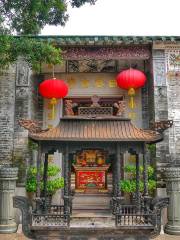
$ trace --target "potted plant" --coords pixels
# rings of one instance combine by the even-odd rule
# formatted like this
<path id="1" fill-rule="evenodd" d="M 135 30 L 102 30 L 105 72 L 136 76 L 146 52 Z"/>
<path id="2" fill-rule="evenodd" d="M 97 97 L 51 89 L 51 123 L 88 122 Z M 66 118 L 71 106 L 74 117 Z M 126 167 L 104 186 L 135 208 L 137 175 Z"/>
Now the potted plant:
<path id="1" fill-rule="evenodd" d="M 56 192 L 59 188 L 60 189 L 64 187 L 64 178 L 59 176 L 60 171 L 61 171 L 59 167 L 58 166 L 53 164 L 49 164 L 48 166 L 47 175 L 47 187 L 46 185 L 47 193 L 47 204 L 50 204 L 52 197 Z M 36 177 L 37 173 L 37 167 L 35 167 L 31 166 L 28 170 L 27 172 L 27 176 L 25 186 L 27 192 L 30 197 L 31 199 L 32 197 L 32 193 L 35 193 L 37 189 L 37 181 Z M 40 169 L 40 179 L 41 177 L 40 184 L 40 188 L 42 192 L 44 187 L 43 182 L 43 172 L 44 170 L 42 166 Z"/>
<path id="2" fill-rule="evenodd" d="M 120 187 L 122 191 L 126 194 L 128 194 L 130 198 L 133 198 L 133 196 L 136 191 L 136 167 L 133 165 L 126 165 L 124 168 L 125 173 L 127 173 L 127 178 L 120 181 Z M 151 196 L 156 188 L 156 181 L 154 175 L 154 169 L 152 166 L 148 166 L 147 168 L 148 176 L 148 191 Z M 141 194 L 143 194 L 144 189 L 143 172 L 144 171 L 143 166 L 140 166 L 140 174 L 139 189 Z"/>

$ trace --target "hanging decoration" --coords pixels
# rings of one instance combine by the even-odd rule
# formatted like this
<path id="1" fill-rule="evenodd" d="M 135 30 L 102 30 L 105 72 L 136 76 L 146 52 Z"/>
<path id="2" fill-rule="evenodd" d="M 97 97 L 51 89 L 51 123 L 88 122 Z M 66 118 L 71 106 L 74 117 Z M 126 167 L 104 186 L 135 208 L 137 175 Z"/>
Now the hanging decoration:
<path id="1" fill-rule="evenodd" d="M 63 98 L 67 95 L 68 91 L 68 85 L 62 80 L 54 78 L 50 79 L 48 79 L 42 82 L 39 86 L 39 93 L 40 93 L 42 97 L 46 98 L 51 99 L 50 103 L 52 106 L 52 119 L 56 118 L 55 117 L 55 107 L 57 103 L 57 99 Z"/>
<path id="2" fill-rule="evenodd" d="M 128 96 L 130 96 L 129 106 L 132 110 L 135 106 L 134 98 L 136 93 L 135 89 L 136 89 L 140 88 L 144 86 L 146 81 L 146 77 L 144 73 L 136 69 L 131 68 L 127 70 L 125 70 L 123 71 L 118 74 L 116 79 L 117 83 L 117 84 L 120 88 L 128 90 Z"/>

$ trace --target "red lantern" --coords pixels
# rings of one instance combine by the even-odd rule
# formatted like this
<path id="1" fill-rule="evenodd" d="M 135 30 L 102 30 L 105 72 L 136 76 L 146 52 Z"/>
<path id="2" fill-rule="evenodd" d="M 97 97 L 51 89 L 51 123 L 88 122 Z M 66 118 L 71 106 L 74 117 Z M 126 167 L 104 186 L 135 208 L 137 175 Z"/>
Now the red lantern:
<path id="1" fill-rule="evenodd" d="M 135 89 L 139 88 L 144 86 L 146 81 L 146 77 L 144 73 L 136 69 L 130 68 L 130 69 L 122 71 L 122 72 L 118 74 L 116 80 L 117 80 L 117 84 L 120 88 L 128 90 L 128 95 L 130 96 L 130 100 L 129 104 L 130 108 L 134 108 L 134 101 L 133 97 L 135 96 Z"/>
<path id="2" fill-rule="evenodd" d="M 57 103 L 57 99 L 59 98 L 63 98 L 67 95 L 68 91 L 68 87 L 66 83 L 62 80 L 54 78 L 53 79 L 49 79 L 42 82 L 39 87 L 39 92 L 44 98 L 48 98 L 52 100 L 50 102 L 52 105 L 52 119 L 54 119 L 55 113 L 55 106 Z"/>

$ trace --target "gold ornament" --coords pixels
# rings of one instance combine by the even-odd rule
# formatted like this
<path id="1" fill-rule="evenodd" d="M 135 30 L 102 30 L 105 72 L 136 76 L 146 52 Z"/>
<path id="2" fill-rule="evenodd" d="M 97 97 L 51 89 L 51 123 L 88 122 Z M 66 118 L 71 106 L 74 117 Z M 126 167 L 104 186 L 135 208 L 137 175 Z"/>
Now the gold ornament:
<path id="1" fill-rule="evenodd" d="M 57 99 L 56 98 L 52 98 L 50 102 L 50 103 L 52 106 L 52 118 L 54 121 L 55 117 L 55 106 L 57 103 Z"/>
<path id="2" fill-rule="evenodd" d="M 81 87 L 84 88 L 88 88 L 89 86 L 89 80 L 85 79 L 81 80 Z"/>
<path id="3" fill-rule="evenodd" d="M 99 88 L 102 88 L 104 86 L 104 82 L 103 79 L 96 79 L 95 82 L 95 86 Z"/>
<path id="4" fill-rule="evenodd" d="M 49 102 L 47 105 L 47 109 L 50 110 L 52 110 L 52 104 Z"/>
<path id="5" fill-rule="evenodd" d="M 68 79 L 67 80 L 68 85 L 70 88 L 74 88 L 76 84 L 76 79 L 72 77 Z"/>
<path id="6" fill-rule="evenodd" d="M 130 96 L 129 107 L 132 109 L 134 109 L 135 105 L 134 99 L 135 93 L 135 89 L 134 88 L 130 88 L 128 91 L 128 96 Z"/>
<path id="7" fill-rule="evenodd" d="M 109 86 L 110 88 L 114 88 L 117 87 L 117 83 L 115 79 L 111 79 L 110 81 L 109 79 Z"/>
<path id="8" fill-rule="evenodd" d="M 56 115 L 56 110 L 54 111 L 54 115 L 53 117 L 52 111 L 48 113 L 48 120 L 54 120 Z"/>

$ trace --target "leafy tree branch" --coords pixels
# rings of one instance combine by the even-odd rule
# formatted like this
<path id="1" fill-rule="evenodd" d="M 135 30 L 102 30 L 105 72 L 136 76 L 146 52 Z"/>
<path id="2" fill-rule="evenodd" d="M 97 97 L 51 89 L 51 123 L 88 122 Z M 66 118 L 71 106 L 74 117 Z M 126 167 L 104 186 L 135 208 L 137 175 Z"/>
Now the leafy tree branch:
<path id="1" fill-rule="evenodd" d="M 67 13 L 67 8 L 68 2 L 71 6 L 79 8 L 86 3 L 94 4 L 97 0 L 68 0 L 70 1 L 62 0 L 15 0 L 0 0 L 0 28 L 2 32 L 5 27 L 11 32 L 15 32 L 18 34 L 25 34 L 23 35 L 32 34 L 38 34 L 43 27 L 47 24 L 52 25 L 56 25 L 54 26 L 60 25 L 64 26 L 69 17 Z"/>
<path id="2" fill-rule="evenodd" d="M 61 54 L 61 50 L 55 46 L 47 42 L 43 42 L 30 36 L 39 34 L 41 29 L 47 24 L 52 25 L 64 25 L 68 19 L 67 8 L 68 3 L 73 7 L 79 7 L 86 3 L 95 4 L 96 0 L 68 0 L 70 1 L 62 0 L 9 0 L 0 0 L 0 68 L 2 69 L 7 67 L 18 59 L 18 57 L 23 57 L 30 65 L 34 70 L 39 70 L 42 63 L 53 64 L 60 64 L 62 59 Z M 12 36 L 12 34 L 18 34 L 19 37 Z"/>
<path id="3" fill-rule="evenodd" d="M 29 63 L 30 67 L 37 71 L 39 70 L 42 63 L 51 64 L 55 65 L 56 64 L 60 64 L 62 60 L 61 54 L 61 50 L 53 45 L 46 42 L 43 42 L 35 38 L 21 37 L 17 37 L 6 35 L 1 35 L 0 38 L 0 68 L 6 68 L 11 64 L 12 64 L 20 57 L 21 57 Z"/>

